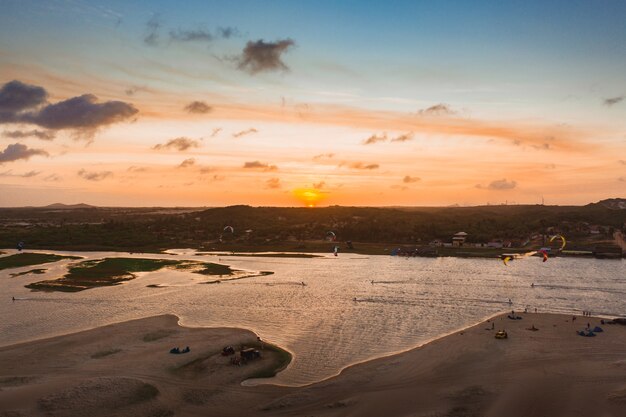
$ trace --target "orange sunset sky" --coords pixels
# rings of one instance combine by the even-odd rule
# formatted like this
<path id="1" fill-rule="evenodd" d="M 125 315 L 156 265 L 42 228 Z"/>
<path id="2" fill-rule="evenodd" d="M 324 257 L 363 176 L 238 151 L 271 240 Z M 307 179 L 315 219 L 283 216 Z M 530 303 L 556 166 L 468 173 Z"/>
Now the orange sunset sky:
<path id="1" fill-rule="evenodd" d="M 624 197 L 626 184 L 626 2 L 470 2 L 344 2 L 186 2 L 179 6 L 173 2 L 22 1 L 0 0 L 0 206 L 44 205 L 56 202 L 117 206 L 219 206 L 237 204 L 284 206 L 321 205 L 413 206 L 511 204 L 582 204 L 612 197 Z"/>

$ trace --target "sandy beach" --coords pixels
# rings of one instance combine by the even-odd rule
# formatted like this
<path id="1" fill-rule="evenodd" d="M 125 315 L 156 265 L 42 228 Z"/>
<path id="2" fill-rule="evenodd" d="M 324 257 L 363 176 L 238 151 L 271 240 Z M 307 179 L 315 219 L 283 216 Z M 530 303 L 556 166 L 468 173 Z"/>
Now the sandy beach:
<path id="1" fill-rule="evenodd" d="M 261 349 L 262 358 L 240 366 L 230 365 L 230 358 L 220 355 L 223 346 L 255 346 L 256 334 L 246 330 L 227 328 L 188 328 L 179 326 L 177 316 L 167 315 L 135 320 L 68 335 L 0 348 L 0 416 L 124 416 L 239 416 L 246 415 L 331 416 L 623 416 L 626 411 L 626 325 L 601 325 L 599 318 L 545 314 L 521 313 L 522 320 L 509 320 L 505 314 L 406 352 L 351 366 L 335 377 L 306 387 L 242 386 L 241 381 L 281 366 L 281 352 L 269 348 Z M 605 330 L 594 337 L 581 337 L 575 333 L 588 325 L 599 325 Z M 181 355 L 170 354 L 169 349 L 190 346 L 191 352 Z M 508 338 L 500 341 L 493 336 L 500 329 L 507 330 Z"/>

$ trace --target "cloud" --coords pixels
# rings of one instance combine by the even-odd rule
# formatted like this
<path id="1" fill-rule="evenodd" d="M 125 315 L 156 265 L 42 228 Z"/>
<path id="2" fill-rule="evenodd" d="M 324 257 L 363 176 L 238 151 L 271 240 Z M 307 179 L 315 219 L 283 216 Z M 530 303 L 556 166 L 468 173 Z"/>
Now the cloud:
<path id="1" fill-rule="evenodd" d="M 201 101 L 194 101 L 185 106 L 184 110 L 188 112 L 189 113 L 200 114 L 204 114 L 209 112 L 212 111 L 212 107 Z"/>
<path id="2" fill-rule="evenodd" d="M 19 177 L 28 178 L 33 177 L 38 175 L 42 172 L 40 171 L 31 171 L 21 174 L 14 174 L 13 175 L 12 170 L 10 170 L 0 173 L 0 176 Z"/>
<path id="3" fill-rule="evenodd" d="M 169 31 L 170 39 L 176 41 L 180 41 L 184 42 L 193 41 L 211 41 L 215 38 L 209 31 L 204 29 L 188 30 L 179 29 L 176 31 Z"/>
<path id="4" fill-rule="evenodd" d="M 400 185 L 394 184 L 396 185 L 391 185 L 390 188 L 394 189 L 398 189 L 402 191 L 404 191 L 408 190 L 408 187 L 406 186 Z"/>
<path id="5" fill-rule="evenodd" d="M 449 115 L 453 115 L 457 113 L 451 109 L 447 104 L 440 103 L 429 107 L 425 109 L 418 110 L 418 115 L 432 116 Z"/>
<path id="6" fill-rule="evenodd" d="M 313 186 L 314 189 L 319 190 L 323 189 L 326 185 L 327 184 L 323 181 L 318 182 L 320 183 L 314 183 Z"/>
<path id="7" fill-rule="evenodd" d="M 183 160 L 178 167 L 179 168 L 186 168 L 195 165 L 196 162 L 194 158 L 190 158 Z"/>
<path id="8" fill-rule="evenodd" d="M 372 170 L 380 168 L 379 164 L 373 163 L 368 164 L 360 161 L 356 161 L 358 162 L 347 163 L 343 162 L 338 166 L 347 166 L 353 169 Z"/>
<path id="9" fill-rule="evenodd" d="M 261 169 L 264 171 L 274 171 L 278 169 L 279 168 L 275 165 L 270 165 L 266 163 L 263 163 L 257 160 L 258 161 L 245 162 L 243 166 L 243 168 L 250 169 Z"/>
<path id="10" fill-rule="evenodd" d="M 626 165 L 626 160 L 618 160 L 618 164 L 619 163 L 623 165 Z"/>
<path id="11" fill-rule="evenodd" d="M 0 88 L 0 123 L 28 123 L 55 130 L 64 129 L 71 129 L 87 131 L 93 131 L 100 127 L 127 119 L 135 115 L 139 111 L 130 104 L 120 101 L 110 101 L 98 103 L 96 96 L 89 94 L 75 97 L 53 104 L 46 103 L 47 92 L 41 87 L 29 85 L 16 81 L 11 81 Z"/>
<path id="12" fill-rule="evenodd" d="M 54 139 L 55 135 L 53 132 L 49 131 L 32 130 L 28 131 L 22 131 L 16 130 L 18 131 L 7 131 L 3 132 L 3 136 L 14 139 L 17 139 L 29 137 L 35 137 L 42 140 L 50 140 Z"/>
<path id="13" fill-rule="evenodd" d="M 336 155 L 333 153 L 324 153 L 313 156 L 312 160 L 313 159 L 314 161 L 318 161 L 326 159 L 330 159 L 334 157 Z"/>
<path id="14" fill-rule="evenodd" d="M 56 182 L 61 181 L 62 178 L 56 174 L 51 174 L 42 179 L 45 181 L 47 181 Z"/>
<path id="15" fill-rule="evenodd" d="M 146 24 L 146 34 L 144 38 L 144 43 L 151 46 L 157 46 L 158 42 L 160 34 L 159 34 L 162 24 L 162 20 L 160 19 L 160 15 L 156 14 L 151 17 L 151 18 Z"/>
<path id="16" fill-rule="evenodd" d="M 388 140 L 386 133 L 382 134 L 384 135 L 378 136 L 375 134 L 371 136 L 365 140 L 363 142 L 364 145 L 374 144 L 378 142 L 384 142 Z"/>
<path id="17" fill-rule="evenodd" d="M 133 85 L 124 90 L 125 94 L 129 96 L 132 96 L 141 91 L 148 91 L 150 90 L 146 87 L 142 86 L 137 86 Z"/>
<path id="18" fill-rule="evenodd" d="M 422 179 L 418 177 L 412 177 L 408 175 L 407 175 L 403 178 L 403 182 L 406 183 L 413 183 L 418 182 Z"/>
<path id="19" fill-rule="evenodd" d="M 184 151 L 192 147 L 197 148 L 200 146 L 199 141 L 195 140 L 185 137 L 178 137 L 170 140 L 164 144 L 159 144 L 155 145 L 152 149 L 157 150 L 174 148 L 180 151 Z"/>
<path id="20" fill-rule="evenodd" d="M 18 112 L 36 107 L 45 103 L 48 95 L 45 89 L 41 87 L 23 83 L 17 80 L 13 80 L 3 85 L 0 89 L 0 123 L 9 118 L 14 118 Z"/>
<path id="21" fill-rule="evenodd" d="M 87 171 L 84 169 L 80 169 L 77 174 L 81 177 L 87 180 L 92 181 L 100 181 L 105 179 L 114 175 L 111 171 L 98 171 L 100 172 L 92 171 Z"/>
<path id="22" fill-rule="evenodd" d="M 500 179 L 502 180 L 497 180 L 493 181 L 487 186 L 485 187 L 479 184 L 476 185 L 476 188 L 482 189 L 497 190 L 509 190 L 515 188 L 517 185 L 516 181 L 508 181 L 505 179 Z"/>
<path id="23" fill-rule="evenodd" d="M 149 169 L 145 167 L 130 166 L 127 170 L 128 172 L 132 172 L 136 173 L 141 172 L 145 172 Z"/>
<path id="24" fill-rule="evenodd" d="M 24 159 L 22 160 L 27 160 L 31 157 L 36 155 L 49 156 L 48 152 L 41 149 L 35 149 L 29 148 L 25 145 L 17 143 L 11 144 L 6 147 L 5 150 L 0 152 L 0 164 L 14 161 Z"/>
<path id="25" fill-rule="evenodd" d="M 622 176 L 623 177 L 619 177 L 618 180 L 618 181 L 622 182 L 626 182 L 626 177 Z"/>
<path id="26" fill-rule="evenodd" d="M 241 55 L 238 59 L 238 69 L 245 71 L 253 75 L 260 72 L 267 71 L 274 71 L 281 70 L 285 71 L 289 69 L 285 63 L 281 60 L 281 55 L 286 52 L 295 45 L 294 41 L 290 39 L 279 40 L 275 42 L 265 42 L 261 39 L 255 42 L 248 41 Z"/>
<path id="27" fill-rule="evenodd" d="M 277 189 L 281 188 L 280 178 L 270 178 L 265 182 L 266 184 L 266 188 L 273 189 Z"/>
<path id="28" fill-rule="evenodd" d="M 240 35 L 240 31 L 235 27 L 218 27 L 217 32 L 218 36 L 224 39 L 229 39 L 232 37 L 236 37 Z"/>
<path id="29" fill-rule="evenodd" d="M 209 167 L 203 167 L 199 169 L 200 174 L 205 174 L 210 173 L 215 171 L 215 168 Z"/>
<path id="30" fill-rule="evenodd" d="M 130 104 L 120 101 L 109 101 L 101 103 L 97 103 L 97 97 L 91 94 L 86 94 L 57 103 L 48 105 L 44 107 L 39 111 L 27 113 L 20 116 L 16 121 L 35 124 L 50 129 L 62 129 L 93 130 L 103 126 L 111 124 L 125 120 L 135 115 L 138 111 L 135 107 Z"/>
<path id="31" fill-rule="evenodd" d="M 211 138 L 215 137 L 221 130 L 222 132 L 222 128 L 214 128 L 212 131 L 212 133 L 210 135 Z"/>
<path id="32" fill-rule="evenodd" d="M 609 106 L 609 107 L 619 103 L 623 101 L 626 97 L 626 96 L 621 95 L 623 96 L 611 97 L 613 98 L 607 98 L 603 100 L 604 105 Z"/>
<path id="33" fill-rule="evenodd" d="M 254 128 L 251 128 L 246 130 L 237 132 L 232 134 L 233 139 L 234 138 L 238 138 L 247 135 L 255 133 L 259 132 L 258 131 L 258 130 Z"/>
<path id="34" fill-rule="evenodd" d="M 413 136 L 413 132 L 407 132 L 409 133 L 402 134 L 390 140 L 392 142 L 404 142 L 412 140 L 414 135 Z"/>

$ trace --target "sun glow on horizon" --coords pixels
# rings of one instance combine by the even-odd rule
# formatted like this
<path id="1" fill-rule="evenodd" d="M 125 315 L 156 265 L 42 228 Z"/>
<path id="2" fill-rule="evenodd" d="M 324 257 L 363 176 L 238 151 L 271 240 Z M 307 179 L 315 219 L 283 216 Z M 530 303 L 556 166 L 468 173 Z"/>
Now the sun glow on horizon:
<path id="1" fill-rule="evenodd" d="M 304 206 L 311 208 L 315 207 L 326 197 L 325 193 L 315 189 L 295 189 L 292 194 L 300 201 L 306 205 Z"/>

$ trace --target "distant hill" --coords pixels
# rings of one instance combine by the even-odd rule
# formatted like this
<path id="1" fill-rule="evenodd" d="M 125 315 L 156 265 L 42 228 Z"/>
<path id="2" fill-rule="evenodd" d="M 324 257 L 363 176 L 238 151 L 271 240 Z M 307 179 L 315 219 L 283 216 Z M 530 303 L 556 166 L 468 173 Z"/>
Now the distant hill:
<path id="1" fill-rule="evenodd" d="M 622 198 L 611 198 L 613 199 L 608 199 L 602 200 L 594 204 L 600 205 L 609 209 L 616 210 L 625 210 L 626 208 L 626 199 Z"/>
<path id="2" fill-rule="evenodd" d="M 55 203 L 45 206 L 41 207 L 47 209 L 60 209 L 64 210 L 79 209 L 96 208 L 96 206 L 94 206 L 82 203 L 69 205 L 61 203 Z"/>

